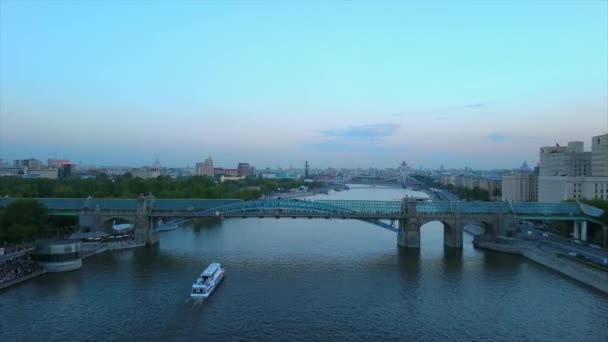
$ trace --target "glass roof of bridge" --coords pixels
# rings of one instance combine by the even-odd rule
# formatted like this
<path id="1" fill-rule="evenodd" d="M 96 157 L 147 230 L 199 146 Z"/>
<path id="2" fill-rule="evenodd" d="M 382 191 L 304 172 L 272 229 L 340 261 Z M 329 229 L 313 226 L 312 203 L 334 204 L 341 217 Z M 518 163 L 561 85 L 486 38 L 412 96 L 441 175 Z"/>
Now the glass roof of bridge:
<path id="1" fill-rule="evenodd" d="M 318 200 L 314 203 L 319 203 L 333 206 L 357 212 L 380 213 L 399 213 L 401 206 L 401 201 L 376 201 L 354 200 Z"/>
<path id="2" fill-rule="evenodd" d="M 236 203 L 244 202 L 239 199 L 154 199 L 152 205 L 153 210 L 168 211 L 192 210 L 196 211 L 219 207 Z"/>
<path id="3" fill-rule="evenodd" d="M 586 214 L 591 216 L 598 217 L 604 214 L 604 211 L 601 209 L 582 203 L 580 203 L 581 210 Z"/>
<path id="4" fill-rule="evenodd" d="M 527 215 L 531 214 L 540 215 L 579 215 L 584 214 L 597 217 L 601 215 L 603 211 L 597 208 L 583 204 L 580 205 L 575 202 L 553 203 L 537 203 L 531 202 L 519 203 L 497 202 L 471 202 L 461 201 L 459 202 L 451 201 L 449 202 L 416 202 L 416 212 L 430 214 L 435 213 L 446 213 L 459 212 L 467 214 L 514 213 L 520 215 Z M 356 212 L 375 213 L 400 213 L 401 201 L 361 201 L 339 200 L 320 200 L 316 202 L 348 209 Z"/>
<path id="5" fill-rule="evenodd" d="M 519 203 L 497 202 L 461 202 L 452 201 L 448 202 L 416 202 L 416 212 L 430 214 L 460 212 L 466 214 L 513 213 L 519 215 L 558 215 L 562 216 L 585 215 L 598 217 L 604 214 L 602 210 L 585 204 L 574 202 L 550 203 L 537 203 L 533 202 Z M 122 210 L 129 211 L 136 210 L 137 204 L 137 199 L 107 199 L 85 198 L 44 198 L 38 199 L 51 210 L 82 210 L 86 208 L 92 210 L 98 208 L 102 210 Z M 244 201 L 237 199 L 152 199 L 151 203 L 152 209 L 156 211 L 197 211 L 239 203 Z M 318 200 L 314 202 L 344 209 L 360 213 L 395 214 L 400 213 L 402 201 L 332 200 Z M 0 198 L 0 206 L 5 206 L 16 199 L 10 198 Z"/>
<path id="6" fill-rule="evenodd" d="M 556 203 L 539 203 L 530 202 L 526 203 L 512 203 L 513 211 L 517 214 L 551 214 L 572 215 L 581 214 L 581 209 L 578 203 L 574 202 Z"/>

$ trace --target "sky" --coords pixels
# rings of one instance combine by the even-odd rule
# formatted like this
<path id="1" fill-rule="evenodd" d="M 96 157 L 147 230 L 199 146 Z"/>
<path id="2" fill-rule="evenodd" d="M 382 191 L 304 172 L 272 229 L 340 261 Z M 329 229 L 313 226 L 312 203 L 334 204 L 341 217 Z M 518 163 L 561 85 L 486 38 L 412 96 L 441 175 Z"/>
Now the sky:
<path id="1" fill-rule="evenodd" d="M 248 162 L 258 167 L 302 167 L 306 159 L 313 168 L 338 167 L 396 167 L 404 160 L 413 167 L 516 168 L 526 159 L 530 165 L 537 161 L 539 147 L 581 139 L 589 150 L 591 137 L 608 132 L 608 1 L 493 1 L 311 2 L 93 1 L 1 1 L 0 6 L 0 157 L 6 161 L 34 157 L 44 160 L 54 157 L 96 165 L 151 165 L 158 157 L 163 166 L 192 166 L 210 155 L 217 166 L 236 167 L 237 162 Z"/>

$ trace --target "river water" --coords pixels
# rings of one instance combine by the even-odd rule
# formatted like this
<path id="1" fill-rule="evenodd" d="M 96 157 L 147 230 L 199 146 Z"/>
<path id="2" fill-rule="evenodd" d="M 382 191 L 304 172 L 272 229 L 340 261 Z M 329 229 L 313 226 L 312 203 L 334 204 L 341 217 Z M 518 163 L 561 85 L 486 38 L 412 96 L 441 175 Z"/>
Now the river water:
<path id="1" fill-rule="evenodd" d="M 471 245 L 472 236 L 465 235 L 463 251 L 444 250 L 441 223 L 430 223 L 422 227 L 421 250 L 413 251 L 398 248 L 395 233 L 360 221 L 313 219 L 267 219 L 247 218 L 201 223 L 161 234 L 160 244 L 153 247 L 103 253 L 85 260 L 81 270 L 62 274 L 48 274 L 0 292 L 0 341 L 140 340 L 211 341 L 373 341 L 608 341 L 608 296 L 521 257 L 477 250 Z M 215 260 L 226 267 L 226 279 L 213 296 L 202 303 L 188 301 L 192 281 L 203 268 Z M 326 199 L 359 199 L 398 200 L 410 191 L 396 188 L 353 186 L 351 190 L 317 196 Z"/>

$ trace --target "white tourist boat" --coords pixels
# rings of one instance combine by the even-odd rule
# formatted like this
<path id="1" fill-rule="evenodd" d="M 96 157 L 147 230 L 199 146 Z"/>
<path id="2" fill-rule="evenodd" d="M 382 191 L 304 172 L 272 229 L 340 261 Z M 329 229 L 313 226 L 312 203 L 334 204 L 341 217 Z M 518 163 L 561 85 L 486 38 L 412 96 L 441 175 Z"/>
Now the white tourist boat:
<path id="1" fill-rule="evenodd" d="M 201 274 L 194 282 L 192 287 L 191 298 L 208 298 L 215 289 L 222 281 L 224 277 L 224 268 L 221 267 L 220 263 L 211 263 Z"/>

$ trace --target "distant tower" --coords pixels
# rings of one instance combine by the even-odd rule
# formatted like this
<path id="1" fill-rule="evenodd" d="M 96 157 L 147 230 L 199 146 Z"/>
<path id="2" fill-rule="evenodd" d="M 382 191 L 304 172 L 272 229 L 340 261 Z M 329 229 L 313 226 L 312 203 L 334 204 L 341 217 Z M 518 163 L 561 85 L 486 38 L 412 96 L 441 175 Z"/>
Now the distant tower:
<path id="1" fill-rule="evenodd" d="M 405 189 L 407 182 L 407 174 L 410 169 L 410 168 L 405 161 L 402 161 L 402 162 L 398 168 L 398 170 L 400 174 L 400 180 L 402 187 L 404 187 Z"/>
<path id="2" fill-rule="evenodd" d="M 309 177 L 309 165 L 308 161 L 305 161 L 305 179 L 308 179 Z"/>
<path id="3" fill-rule="evenodd" d="M 157 157 L 152 167 L 156 169 L 160 169 L 161 168 L 161 164 L 159 159 L 158 156 Z"/>

